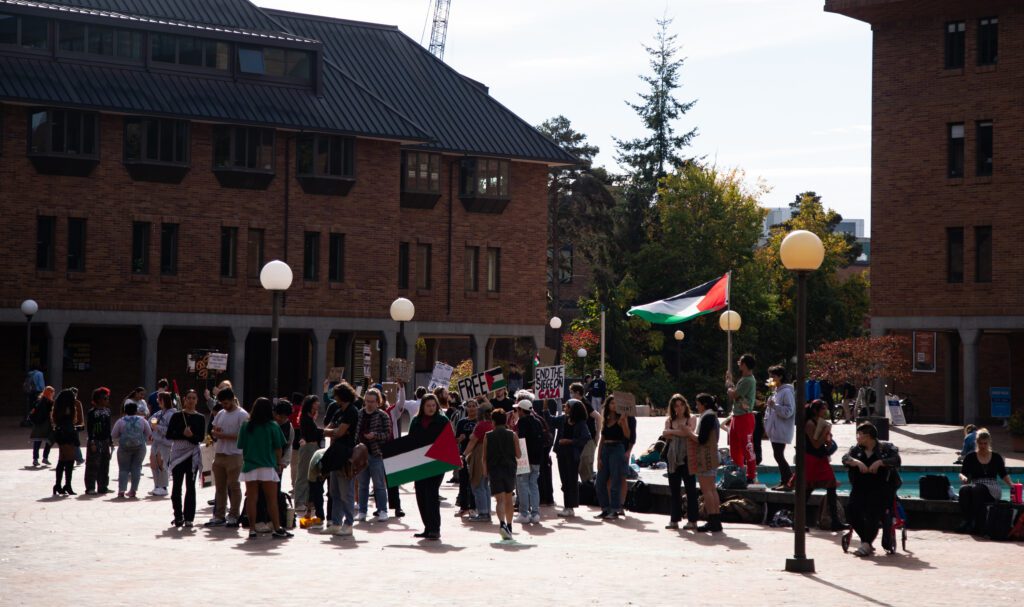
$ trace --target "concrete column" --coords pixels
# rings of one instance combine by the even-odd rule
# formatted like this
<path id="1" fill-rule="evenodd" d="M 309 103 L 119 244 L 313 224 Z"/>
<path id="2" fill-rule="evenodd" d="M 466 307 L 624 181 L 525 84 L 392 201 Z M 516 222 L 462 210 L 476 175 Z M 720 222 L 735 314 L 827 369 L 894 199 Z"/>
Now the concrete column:
<path id="1" fill-rule="evenodd" d="M 354 376 L 353 364 L 354 360 L 353 355 L 353 347 L 354 337 L 352 333 L 336 334 L 336 343 L 339 343 L 343 353 L 341 364 L 345 369 L 345 378 L 351 380 Z"/>
<path id="2" fill-rule="evenodd" d="M 147 390 L 155 389 L 157 378 L 157 357 L 159 341 L 163 326 L 158 324 L 145 324 L 141 326 L 141 339 L 143 370 L 143 380 L 141 385 L 145 386 Z"/>
<path id="3" fill-rule="evenodd" d="M 474 367 L 474 373 L 480 373 L 486 370 L 486 361 L 487 349 L 489 338 L 488 334 L 474 334 L 470 336 L 471 338 L 471 355 Z"/>
<path id="4" fill-rule="evenodd" d="M 977 423 L 979 414 L 977 364 L 977 346 L 981 331 L 974 329 L 959 329 L 963 351 L 963 364 L 962 368 L 963 378 L 963 408 L 964 416 L 962 424 Z"/>
<path id="5" fill-rule="evenodd" d="M 418 334 L 407 326 L 405 332 L 405 350 L 401 354 L 404 359 L 414 363 L 416 359 L 416 343 L 418 339 Z"/>
<path id="6" fill-rule="evenodd" d="M 874 416 L 889 417 L 886 400 L 885 377 L 878 377 L 872 383 L 872 388 L 876 396 L 876 402 L 873 404 L 869 403 L 869 408 Z M 886 327 L 873 323 L 871 330 L 871 337 L 883 337 L 886 333 Z"/>
<path id="7" fill-rule="evenodd" d="M 48 385 L 52 385 L 58 392 L 63 388 L 63 367 L 64 341 L 66 333 L 69 327 L 69 323 L 47 323 L 48 337 L 48 358 L 45 378 Z"/>
<path id="8" fill-rule="evenodd" d="M 249 326 L 234 326 L 230 328 L 231 338 L 231 343 L 229 355 L 229 376 L 232 383 L 233 389 L 240 402 L 246 402 L 243 398 L 245 383 L 245 364 L 246 344 L 247 338 L 250 328 Z"/>
<path id="9" fill-rule="evenodd" d="M 382 346 L 381 351 L 381 355 L 379 368 L 374 371 L 374 378 L 382 382 L 386 375 L 387 363 L 388 360 L 397 356 L 396 352 L 397 344 L 397 332 L 381 331 L 380 338 Z"/>
<path id="10" fill-rule="evenodd" d="M 327 348 L 331 333 L 330 329 L 316 329 L 312 335 L 313 345 L 312 377 L 311 379 L 312 391 L 309 393 L 318 394 L 322 389 L 323 382 L 327 376 Z"/>

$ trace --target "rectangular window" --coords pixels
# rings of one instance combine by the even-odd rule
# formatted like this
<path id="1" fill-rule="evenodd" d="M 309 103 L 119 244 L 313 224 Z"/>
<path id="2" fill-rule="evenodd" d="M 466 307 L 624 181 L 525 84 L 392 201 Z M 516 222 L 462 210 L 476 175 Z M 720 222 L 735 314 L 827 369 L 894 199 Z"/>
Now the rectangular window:
<path id="1" fill-rule="evenodd" d="M 964 137 L 965 131 L 963 123 L 957 123 L 948 125 L 948 178 L 960 178 L 964 176 L 964 153 L 965 146 Z"/>
<path id="2" fill-rule="evenodd" d="M 300 135 L 296 141 L 296 170 L 298 176 L 327 177 L 352 177 L 354 173 L 354 139 L 349 137 L 316 134 Z"/>
<path id="3" fill-rule="evenodd" d="M 964 67 L 965 59 L 966 31 L 966 22 L 947 22 L 945 28 L 945 69 L 956 69 Z"/>
<path id="4" fill-rule="evenodd" d="M 132 273 L 143 275 L 149 273 L 149 260 L 150 242 L 151 224 L 148 222 L 133 222 L 132 227 L 132 238 L 131 269 Z"/>
<path id="5" fill-rule="evenodd" d="M 329 237 L 329 273 L 328 280 L 332 282 L 344 282 L 345 262 L 345 234 L 331 233 Z"/>
<path id="6" fill-rule="evenodd" d="M 82 53 L 137 61 L 142 59 L 142 32 L 120 29 L 92 24 L 61 21 L 58 26 L 58 49 L 64 53 Z"/>
<path id="7" fill-rule="evenodd" d="M 56 218 L 52 216 L 37 216 L 37 269 L 42 270 L 54 270 L 55 262 Z"/>
<path id="8" fill-rule="evenodd" d="M 247 257 L 248 277 L 258 279 L 264 263 L 264 229 L 248 229 L 247 252 Z"/>
<path id="9" fill-rule="evenodd" d="M 398 289 L 409 289 L 410 258 L 410 247 L 408 242 L 401 242 L 399 246 L 398 275 Z"/>
<path id="10" fill-rule="evenodd" d="M 991 176 L 993 173 L 993 123 L 990 121 L 979 121 L 976 125 L 976 176 Z"/>
<path id="11" fill-rule="evenodd" d="M 428 244 L 420 243 L 417 246 L 417 289 L 430 290 L 432 285 L 431 275 L 432 271 L 432 245 Z"/>
<path id="12" fill-rule="evenodd" d="M 220 263 L 220 276 L 226 278 L 235 278 L 237 274 L 237 251 L 238 227 L 221 227 L 221 234 Z"/>
<path id="13" fill-rule="evenodd" d="M 25 48 L 45 50 L 49 47 L 49 21 L 43 18 L 36 17 L 20 16 L 4 13 L 0 13 L 0 45 L 15 45 Z"/>
<path id="14" fill-rule="evenodd" d="M 271 173 L 274 171 L 274 152 L 275 130 L 251 127 L 215 126 L 213 135 L 214 161 L 214 169 L 248 170 Z"/>
<path id="15" fill-rule="evenodd" d="M 305 232 L 304 239 L 304 266 L 303 276 L 305 281 L 318 281 L 319 275 L 320 234 L 315 232 Z"/>
<path id="16" fill-rule="evenodd" d="M 462 161 L 462 177 L 460 187 L 460 196 L 467 197 L 509 198 L 510 165 L 509 161 L 493 159 L 479 158 Z"/>
<path id="17" fill-rule="evenodd" d="M 987 283 L 992 282 L 992 226 L 975 226 L 975 246 L 976 244 L 975 259 L 976 264 L 975 271 L 975 281 L 981 283 Z"/>
<path id="18" fill-rule="evenodd" d="M 239 71 L 244 74 L 267 76 L 273 78 L 306 82 L 311 81 L 313 58 L 311 53 L 306 51 L 273 47 L 239 47 L 238 52 Z"/>
<path id="19" fill-rule="evenodd" d="M 479 290 L 478 280 L 479 272 L 479 247 L 466 247 L 465 254 L 465 277 L 464 279 L 466 291 L 475 292 Z"/>
<path id="20" fill-rule="evenodd" d="M 979 20 L 978 30 L 978 65 L 990 65 L 998 63 L 998 17 L 990 17 Z"/>
<path id="21" fill-rule="evenodd" d="M 440 155 L 423 152 L 403 152 L 402 191 L 418 193 L 438 194 L 440 190 Z"/>
<path id="22" fill-rule="evenodd" d="M 258 48 L 241 47 L 238 49 L 239 67 L 239 72 L 247 74 L 265 74 L 264 55 L 262 49 Z"/>
<path id="23" fill-rule="evenodd" d="M 70 272 L 85 272 L 86 223 L 86 219 L 78 218 L 68 218 L 68 236 L 67 269 Z"/>
<path id="24" fill-rule="evenodd" d="M 189 139 L 189 122 L 181 120 L 135 117 L 125 118 L 125 161 L 132 162 L 159 163 L 185 165 L 188 161 Z"/>
<path id="25" fill-rule="evenodd" d="M 161 225 L 161 240 L 160 271 L 161 275 L 172 276 L 178 274 L 179 224 L 165 223 Z"/>
<path id="26" fill-rule="evenodd" d="M 498 248 L 488 248 L 487 271 L 487 288 L 488 292 L 500 292 L 500 264 L 501 250 Z"/>
<path id="27" fill-rule="evenodd" d="M 947 283 L 963 283 L 964 261 L 964 228 L 956 227 L 954 228 L 947 228 Z"/>
<path id="28" fill-rule="evenodd" d="M 37 110 L 30 114 L 30 139 L 29 150 L 31 154 L 97 157 L 98 125 L 97 113 L 67 110 Z"/>
<path id="29" fill-rule="evenodd" d="M 560 252 L 560 259 L 558 273 L 561 284 L 568 284 L 572 283 L 574 269 L 573 262 L 574 249 L 572 245 L 564 245 Z"/>
<path id="30" fill-rule="evenodd" d="M 230 70 L 231 47 L 229 43 L 216 41 L 193 37 L 164 34 L 151 34 L 151 57 L 154 62 L 175 64 L 193 67 L 201 67 L 225 71 Z"/>

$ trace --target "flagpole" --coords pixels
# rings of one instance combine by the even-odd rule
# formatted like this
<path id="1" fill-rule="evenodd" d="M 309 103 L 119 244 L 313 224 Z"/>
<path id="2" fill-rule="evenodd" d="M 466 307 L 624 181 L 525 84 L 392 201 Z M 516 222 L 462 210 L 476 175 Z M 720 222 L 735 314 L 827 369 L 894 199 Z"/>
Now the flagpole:
<path id="1" fill-rule="evenodd" d="M 729 325 L 730 328 L 727 332 L 727 354 L 726 369 L 727 373 L 731 371 L 732 353 L 732 338 L 731 321 Z M 731 311 L 731 281 L 732 269 L 727 274 L 727 291 L 726 295 L 727 311 Z"/>
<path id="2" fill-rule="evenodd" d="M 600 346 L 600 371 L 602 379 L 604 379 L 605 373 L 605 334 L 606 322 L 605 324 L 606 314 L 604 306 L 602 304 L 601 313 L 601 323 Z"/>

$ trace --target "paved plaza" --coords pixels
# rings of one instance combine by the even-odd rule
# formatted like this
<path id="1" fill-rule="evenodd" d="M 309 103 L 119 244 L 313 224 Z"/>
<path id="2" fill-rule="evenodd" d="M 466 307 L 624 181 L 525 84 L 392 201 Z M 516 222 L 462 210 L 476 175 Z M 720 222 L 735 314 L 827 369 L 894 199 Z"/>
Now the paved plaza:
<path id="1" fill-rule="evenodd" d="M 421 528 L 411 491 L 402 494 L 407 517 L 384 524 L 357 523 L 353 540 L 297 529 L 292 540 L 245 540 L 245 530 L 174 530 L 168 497 L 119 501 L 109 496 L 82 496 L 82 467 L 75 470 L 76 497 L 51 498 L 52 468 L 32 469 L 25 432 L 4 419 L 0 448 L 0 605 L 41 605 L 59 602 L 79 605 L 220 603 L 224 604 L 283 605 L 326 601 L 330 604 L 415 605 L 476 605 L 490 603 L 586 605 L 728 604 L 763 605 L 958 605 L 972 597 L 1008 604 L 1024 590 L 1020 569 L 1024 544 L 988 542 L 944 532 L 911 530 L 908 553 L 861 560 L 841 552 L 838 535 L 815 530 L 808 536 L 808 554 L 816 560 L 817 575 L 786 574 L 782 568 L 792 546 L 792 531 L 753 525 L 728 524 L 719 536 L 666 530 L 664 515 L 629 513 L 625 520 L 604 524 L 593 519 L 596 509 L 581 508 L 576 519 L 560 520 L 546 507 L 541 525 L 516 527 L 517 544 L 500 543 L 496 525 L 466 524 L 453 516 L 454 486 L 443 485 L 442 543 L 420 542 L 411 536 Z M 198 522 L 208 520 L 213 488 L 200 489 Z M 641 418 L 641 438 L 656 432 L 661 420 Z M 153 485 L 147 475 L 141 486 L 143 494 Z"/>

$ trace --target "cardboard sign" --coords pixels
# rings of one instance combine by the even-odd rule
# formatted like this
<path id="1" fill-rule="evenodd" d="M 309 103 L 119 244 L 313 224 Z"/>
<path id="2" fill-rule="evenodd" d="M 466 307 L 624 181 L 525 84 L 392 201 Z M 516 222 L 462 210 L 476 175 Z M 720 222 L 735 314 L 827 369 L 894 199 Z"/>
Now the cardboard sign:
<path id="1" fill-rule="evenodd" d="M 383 394 L 388 404 L 393 404 L 397 403 L 399 390 L 399 384 L 394 382 L 384 382 L 382 385 Z"/>
<path id="2" fill-rule="evenodd" d="M 565 365 L 540 367 L 535 370 L 534 389 L 536 395 L 538 399 L 564 399 L 565 377 Z"/>
<path id="3" fill-rule="evenodd" d="M 371 348 L 368 343 L 363 345 L 363 349 L 362 353 L 363 357 L 363 377 L 370 377 L 371 375 L 372 357 Z"/>
<path id="4" fill-rule="evenodd" d="M 530 473 L 530 465 L 527 451 L 526 438 L 519 438 L 521 456 L 517 460 L 517 469 L 516 474 L 518 475 Z"/>
<path id="5" fill-rule="evenodd" d="M 546 347 L 541 347 L 538 351 L 538 358 L 542 366 L 551 366 L 555 365 L 557 352 L 554 349 Z"/>
<path id="6" fill-rule="evenodd" d="M 387 379 L 390 381 L 395 381 L 403 383 L 408 383 L 412 382 L 414 373 L 414 366 L 411 362 L 401 358 L 393 358 L 388 360 L 387 367 Z"/>
<path id="7" fill-rule="evenodd" d="M 891 395 L 890 394 L 887 398 L 888 411 L 892 420 L 892 425 L 897 426 L 906 425 L 907 423 L 901 405 L 900 407 L 899 399 Z"/>
<path id="8" fill-rule="evenodd" d="M 226 371 L 228 367 L 228 353 L 210 353 L 209 356 L 208 369 L 216 371 Z"/>
<path id="9" fill-rule="evenodd" d="M 454 368 L 447 364 L 442 362 L 436 362 L 433 369 L 430 382 L 428 386 L 428 390 L 432 391 L 439 386 L 448 387 L 450 383 L 451 378 Z"/>
<path id="10" fill-rule="evenodd" d="M 339 383 L 343 380 L 345 371 L 345 367 L 331 367 L 328 371 L 327 378 L 330 382 Z"/>
<path id="11" fill-rule="evenodd" d="M 499 367 L 481 373 L 472 375 L 457 382 L 457 389 L 464 402 L 482 395 L 486 395 L 497 390 L 507 388 L 507 384 L 504 377 L 502 369 Z"/>
<path id="12" fill-rule="evenodd" d="M 635 417 L 637 414 L 637 409 L 636 398 L 632 393 L 624 392 L 614 392 L 615 404 L 616 410 L 620 415 L 631 416 Z"/>

